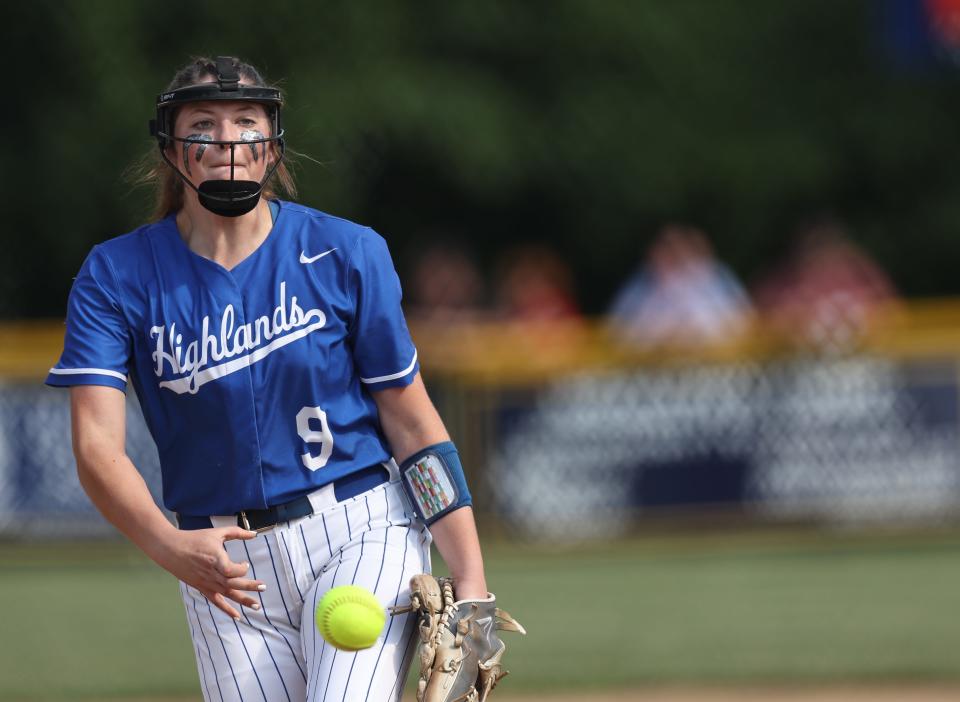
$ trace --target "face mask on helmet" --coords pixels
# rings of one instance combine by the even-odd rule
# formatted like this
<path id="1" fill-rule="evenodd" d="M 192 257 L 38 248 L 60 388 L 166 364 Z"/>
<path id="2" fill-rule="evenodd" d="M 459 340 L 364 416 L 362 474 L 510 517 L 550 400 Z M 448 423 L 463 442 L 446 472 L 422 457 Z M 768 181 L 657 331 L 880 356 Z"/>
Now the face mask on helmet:
<path id="1" fill-rule="evenodd" d="M 186 184 L 197 192 L 200 204 L 215 214 L 226 217 L 240 216 L 254 210 L 259 200 L 264 186 L 281 163 L 284 153 L 284 133 L 280 124 L 280 109 L 282 102 L 280 91 L 274 88 L 245 86 L 239 83 L 239 75 L 231 59 L 217 56 L 216 62 L 217 82 L 192 85 L 158 95 L 156 119 L 150 121 L 150 134 L 157 138 L 162 157 Z M 255 130 L 241 132 L 239 141 L 214 140 L 205 134 L 192 134 L 185 137 L 175 137 L 173 125 L 176 108 L 186 104 L 200 101 L 246 101 L 261 104 L 266 108 L 272 127 L 272 137 Z M 205 180 L 197 187 L 168 156 L 168 147 L 172 145 L 182 145 L 182 160 L 185 171 L 190 174 L 191 150 L 195 160 L 199 162 L 208 146 L 230 146 L 230 178 L 221 180 Z M 277 142 L 277 157 L 260 182 L 236 179 L 233 174 L 237 147 L 250 149 L 255 162 L 262 158 L 266 161 L 269 142 Z"/>

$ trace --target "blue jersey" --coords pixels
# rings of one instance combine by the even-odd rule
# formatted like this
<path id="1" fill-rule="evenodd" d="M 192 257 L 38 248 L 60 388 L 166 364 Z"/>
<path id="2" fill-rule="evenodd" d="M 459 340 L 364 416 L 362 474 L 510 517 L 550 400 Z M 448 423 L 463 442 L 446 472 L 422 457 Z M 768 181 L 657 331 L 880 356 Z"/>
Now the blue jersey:
<path id="1" fill-rule="evenodd" d="M 163 478 L 163 502 L 169 510 L 188 515 L 219 515 L 281 503 L 356 471 L 391 458 L 370 391 L 410 384 L 418 371 L 417 355 L 400 308 L 401 289 L 385 240 L 372 230 L 293 203 L 280 202 L 273 229 L 258 249 L 230 270 L 192 252 L 181 239 L 173 216 L 96 246 L 85 261 L 70 294 L 63 355 L 45 382 L 58 387 L 92 383 L 125 390 L 128 378 L 134 385 L 148 426 L 158 448 Z"/>

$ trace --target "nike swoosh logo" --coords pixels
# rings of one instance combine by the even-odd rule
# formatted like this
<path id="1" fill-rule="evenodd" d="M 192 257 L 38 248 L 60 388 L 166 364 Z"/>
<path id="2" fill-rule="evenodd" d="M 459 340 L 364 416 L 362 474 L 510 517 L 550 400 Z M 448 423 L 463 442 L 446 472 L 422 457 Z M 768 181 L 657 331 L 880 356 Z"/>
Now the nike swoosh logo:
<path id="1" fill-rule="evenodd" d="M 304 250 L 301 252 L 299 260 L 301 264 L 307 264 L 312 263 L 337 250 L 336 247 L 329 250 L 316 255 L 312 257 L 307 257 Z"/>

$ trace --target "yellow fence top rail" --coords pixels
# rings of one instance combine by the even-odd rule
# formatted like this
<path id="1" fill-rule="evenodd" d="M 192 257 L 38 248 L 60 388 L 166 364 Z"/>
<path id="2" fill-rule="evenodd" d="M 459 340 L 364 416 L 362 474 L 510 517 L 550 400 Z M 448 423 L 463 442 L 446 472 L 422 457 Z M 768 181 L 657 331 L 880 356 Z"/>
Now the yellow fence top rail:
<path id="1" fill-rule="evenodd" d="M 769 324 L 758 324 L 745 333 L 711 346 L 678 345 L 641 349 L 619 339 L 601 318 L 579 322 L 529 324 L 491 321 L 435 324 L 411 322 L 411 329 L 424 369 L 432 375 L 449 377 L 468 382 L 507 384 L 540 382 L 554 375 L 587 370 L 597 371 L 627 367 L 656 367 L 769 360 L 790 355 L 869 353 L 893 358 L 960 357 L 960 299 L 922 300 L 900 305 L 876 314 L 854 335 L 841 344 L 820 346 Z M 64 322 L 57 320 L 0 322 L 0 378 L 41 381 L 60 354 L 64 332 Z"/>

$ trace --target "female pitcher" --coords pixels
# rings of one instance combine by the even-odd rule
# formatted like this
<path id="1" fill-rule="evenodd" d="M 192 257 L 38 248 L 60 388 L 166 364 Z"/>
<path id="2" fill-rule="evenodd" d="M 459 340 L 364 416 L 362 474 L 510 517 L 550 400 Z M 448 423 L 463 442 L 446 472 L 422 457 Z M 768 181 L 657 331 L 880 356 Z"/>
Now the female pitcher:
<path id="1" fill-rule="evenodd" d="M 180 70 L 159 100 L 151 130 L 158 142 L 159 219 L 92 249 L 70 294 L 64 352 L 46 382 L 71 388 L 73 442 L 81 483 L 99 510 L 154 561 L 179 579 L 204 696 L 208 700 L 391 700 L 399 697 L 409 662 L 414 622 L 409 616 L 392 616 L 374 647 L 354 654 L 335 650 L 318 636 L 313 620 L 315 604 L 333 585 L 356 584 L 373 591 L 385 606 L 406 602 L 411 575 L 428 571 L 431 538 L 448 565 L 460 599 L 487 597 L 479 543 L 459 458 L 421 382 L 416 352 L 401 312 L 399 283 L 384 239 L 370 229 L 274 196 L 274 183 L 293 189 L 284 162 L 280 91 L 266 85 L 255 68 L 234 58 L 198 59 Z M 176 527 L 163 516 L 124 449 L 124 392 L 132 382 L 161 459 L 164 505 L 178 517 Z"/>

